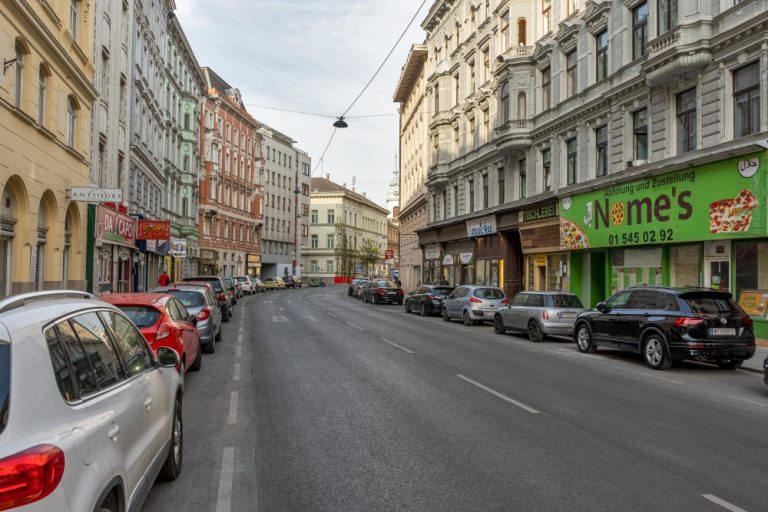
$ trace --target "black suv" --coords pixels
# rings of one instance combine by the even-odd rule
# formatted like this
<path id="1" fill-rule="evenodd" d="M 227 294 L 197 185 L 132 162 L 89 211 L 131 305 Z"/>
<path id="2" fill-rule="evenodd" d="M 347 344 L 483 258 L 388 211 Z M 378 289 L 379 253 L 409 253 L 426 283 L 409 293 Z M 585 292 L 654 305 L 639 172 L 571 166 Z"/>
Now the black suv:
<path id="1" fill-rule="evenodd" d="M 591 353 L 599 346 L 611 347 L 641 354 L 649 368 L 660 370 L 669 368 L 672 361 L 688 359 L 714 363 L 722 369 L 736 369 L 755 354 L 755 342 L 752 319 L 733 301 L 730 293 L 703 288 L 674 288 L 641 286 L 619 291 L 606 301 L 597 304 L 596 309 L 583 312 L 577 316 L 574 329 L 576 345 L 580 352 Z"/>

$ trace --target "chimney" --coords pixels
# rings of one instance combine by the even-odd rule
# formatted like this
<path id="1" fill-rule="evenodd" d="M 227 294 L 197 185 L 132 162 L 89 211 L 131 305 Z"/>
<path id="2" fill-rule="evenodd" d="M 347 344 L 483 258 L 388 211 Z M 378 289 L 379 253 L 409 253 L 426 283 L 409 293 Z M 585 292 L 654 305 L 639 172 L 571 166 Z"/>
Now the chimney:
<path id="1" fill-rule="evenodd" d="M 343 186 L 342 184 L 343 188 L 347 189 L 346 188 L 346 183 L 343 183 Z"/>
<path id="2" fill-rule="evenodd" d="M 330 173 L 326 173 L 326 179 L 330 181 Z"/>
<path id="3" fill-rule="evenodd" d="M 363 197 L 367 197 L 366 194 L 366 192 L 362 192 Z"/>

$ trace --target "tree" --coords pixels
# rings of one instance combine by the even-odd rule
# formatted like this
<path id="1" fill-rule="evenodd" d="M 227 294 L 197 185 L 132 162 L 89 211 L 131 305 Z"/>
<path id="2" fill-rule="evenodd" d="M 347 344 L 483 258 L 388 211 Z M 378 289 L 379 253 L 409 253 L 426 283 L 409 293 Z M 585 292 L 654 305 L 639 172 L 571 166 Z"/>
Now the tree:
<path id="1" fill-rule="evenodd" d="M 336 224 L 336 238 L 335 253 L 338 259 L 337 270 L 338 275 L 345 277 L 349 277 L 353 275 L 355 262 L 355 250 L 351 247 L 349 238 L 347 235 L 347 227 L 342 223 L 340 222 Z"/>
<path id="2" fill-rule="evenodd" d="M 379 246 L 371 240 L 365 240 L 359 250 L 359 260 L 366 265 L 366 273 L 370 274 L 370 267 L 382 258 Z"/>

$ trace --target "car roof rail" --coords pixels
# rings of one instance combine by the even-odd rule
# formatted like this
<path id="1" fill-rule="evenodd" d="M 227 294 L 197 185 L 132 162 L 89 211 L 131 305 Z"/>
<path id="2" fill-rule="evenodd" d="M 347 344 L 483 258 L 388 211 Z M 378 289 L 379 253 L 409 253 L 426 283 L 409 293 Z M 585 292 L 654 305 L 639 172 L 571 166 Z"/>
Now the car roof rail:
<path id="1" fill-rule="evenodd" d="M 16 295 L 0 300 L 0 313 L 6 312 L 33 303 L 46 300 L 54 300 L 70 298 L 73 299 L 97 299 L 97 297 L 91 293 L 75 290 L 51 290 L 49 291 L 39 291 Z"/>

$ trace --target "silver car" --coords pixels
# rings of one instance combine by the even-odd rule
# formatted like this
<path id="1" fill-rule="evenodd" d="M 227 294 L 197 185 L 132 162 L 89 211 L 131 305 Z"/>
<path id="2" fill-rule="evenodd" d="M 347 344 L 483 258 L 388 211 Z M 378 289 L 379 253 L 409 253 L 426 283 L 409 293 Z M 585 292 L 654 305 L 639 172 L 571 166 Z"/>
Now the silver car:
<path id="1" fill-rule="evenodd" d="M 181 301 L 189 313 L 197 319 L 196 326 L 200 336 L 200 344 L 204 353 L 215 353 L 214 341 L 222 341 L 222 314 L 217 301 L 210 288 L 206 286 L 184 285 L 171 285 L 164 287 L 156 287 L 153 292 L 173 295 Z"/>
<path id="2" fill-rule="evenodd" d="M 527 333 L 530 340 L 537 342 L 541 341 L 548 335 L 571 336 L 577 315 L 585 309 L 577 296 L 571 293 L 559 292 L 532 292 L 518 293 L 511 302 L 509 307 L 500 309 L 494 317 L 494 328 L 496 333 L 503 334 L 509 330 Z"/>
<path id="3" fill-rule="evenodd" d="M 463 285 L 458 287 L 445 299 L 442 311 L 442 316 L 445 321 L 449 321 L 454 318 L 463 320 L 464 324 L 468 326 L 487 321 L 492 321 L 497 310 L 508 304 L 504 291 L 498 287 L 474 285 Z"/>
<path id="4" fill-rule="evenodd" d="M 254 284 L 249 276 L 236 276 L 234 279 L 240 284 L 243 293 L 250 295 L 257 292 Z"/>

